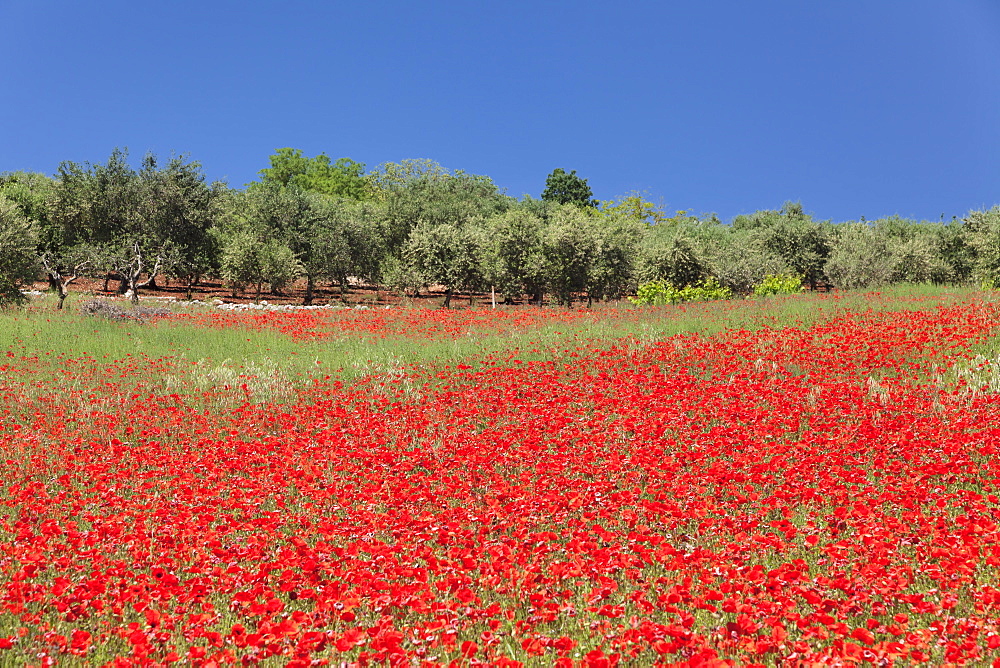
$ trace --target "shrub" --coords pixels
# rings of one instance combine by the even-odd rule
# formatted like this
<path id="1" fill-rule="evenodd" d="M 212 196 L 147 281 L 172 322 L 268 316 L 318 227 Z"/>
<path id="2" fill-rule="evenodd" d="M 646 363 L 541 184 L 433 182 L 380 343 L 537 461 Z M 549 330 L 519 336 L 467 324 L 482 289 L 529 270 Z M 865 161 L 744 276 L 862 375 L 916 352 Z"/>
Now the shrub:
<path id="1" fill-rule="evenodd" d="M 761 283 L 755 286 L 753 291 L 755 295 L 764 296 L 764 295 L 795 294 L 801 292 L 802 288 L 802 279 L 798 276 L 787 274 L 768 274 Z"/>
<path id="2" fill-rule="evenodd" d="M 786 262 L 775 253 L 764 247 L 761 241 L 750 234 L 743 233 L 740 237 L 730 240 L 729 243 L 719 244 L 713 249 L 712 266 L 712 273 L 722 285 L 730 288 L 736 294 L 746 295 L 753 294 L 755 287 L 769 275 L 780 275 L 792 273 Z"/>
<path id="3" fill-rule="evenodd" d="M 652 281 L 639 286 L 636 297 L 629 299 L 634 305 L 653 305 L 676 304 L 686 302 L 721 300 L 732 298 L 732 293 L 730 289 L 720 285 L 715 278 L 707 278 L 699 284 L 680 288 L 668 284 L 663 281 Z"/>
<path id="4" fill-rule="evenodd" d="M 124 309 L 114 303 L 103 300 L 93 300 L 81 306 L 81 312 L 86 315 L 104 318 L 108 320 L 122 322 L 129 321 L 144 324 L 150 319 L 171 315 L 171 310 L 164 308 L 135 307 L 130 309 Z"/>

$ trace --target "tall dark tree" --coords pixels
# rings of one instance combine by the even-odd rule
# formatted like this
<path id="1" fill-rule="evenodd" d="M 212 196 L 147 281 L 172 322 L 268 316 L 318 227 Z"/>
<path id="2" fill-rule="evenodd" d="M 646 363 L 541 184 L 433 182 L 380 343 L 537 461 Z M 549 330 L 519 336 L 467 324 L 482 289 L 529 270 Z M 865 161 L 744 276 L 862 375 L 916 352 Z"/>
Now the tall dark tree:
<path id="1" fill-rule="evenodd" d="M 557 168 L 546 178 L 546 187 L 541 196 L 542 200 L 555 202 L 561 204 L 572 204 L 585 207 L 596 207 L 598 203 L 593 197 L 593 193 L 586 180 L 576 175 L 576 170 L 567 173 L 563 168 Z"/>

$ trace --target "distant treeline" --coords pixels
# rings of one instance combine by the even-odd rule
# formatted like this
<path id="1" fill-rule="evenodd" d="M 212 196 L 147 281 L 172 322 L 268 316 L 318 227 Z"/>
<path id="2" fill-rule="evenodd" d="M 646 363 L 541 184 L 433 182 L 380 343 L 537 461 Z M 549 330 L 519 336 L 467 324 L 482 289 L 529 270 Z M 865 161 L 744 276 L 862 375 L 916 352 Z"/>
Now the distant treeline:
<path id="1" fill-rule="evenodd" d="M 453 293 L 495 291 L 502 299 L 541 302 L 546 296 L 558 303 L 618 298 L 653 280 L 684 288 L 712 278 L 739 295 L 749 293 L 769 275 L 795 275 L 813 290 L 826 285 L 848 290 L 904 282 L 1000 284 L 1000 207 L 947 222 L 914 221 L 897 217 L 838 223 L 814 220 L 797 202 L 735 218 L 729 225 L 714 216 L 669 215 L 636 193 L 612 202 L 595 202 L 586 180 L 559 168 L 549 175 L 540 199 L 508 197 L 489 177 L 447 170 L 432 161 L 416 160 L 384 164 L 366 174 L 365 165 L 346 158 L 332 162 L 325 154 L 310 158 L 291 148 L 277 150 L 257 181 L 240 190 L 207 180 L 199 164 L 181 156 L 162 162 L 147 154 L 138 170 L 129 165 L 125 151 L 115 150 L 104 164 L 64 162 L 53 177 L 24 171 L 0 174 L 0 301 L 19 300 L 22 286 L 43 276 L 63 299 L 76 276 L 97 276 L 133 298 L 159 274 L 184 282 L 193 290 L 203 277 L 220 277 L 236 291 L 279 291 L 296 279 L 305 279 L 307 304 L 317 284 L 347 286 L 350 279 L 410 292 L 443 285 L 448 303 Z"/>

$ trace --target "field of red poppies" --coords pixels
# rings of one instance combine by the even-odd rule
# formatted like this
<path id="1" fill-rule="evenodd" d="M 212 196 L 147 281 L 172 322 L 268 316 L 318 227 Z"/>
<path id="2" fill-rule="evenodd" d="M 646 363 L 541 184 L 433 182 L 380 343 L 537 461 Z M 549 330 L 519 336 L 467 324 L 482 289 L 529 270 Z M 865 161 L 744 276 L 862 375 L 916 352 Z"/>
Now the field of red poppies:
<path id="1" fill-rule="evenodd" d="M 632 312 L 381 311 L 328 314 L 176 315 L 143 325 L 113 324 L 131 333 L 170 327 L 196 337 L 234 327 L 251 340 L 265 329 L 325 346 L 364 336 L 386 349 L 488 330 L 501 333 L 555 323 L 568 331 L 560 346 L 529 351 L 516 346 L 441 363 L 377 368 L 349 380 L 327 372 L 292 378 L 277 402 L 265 398 L 260 374 L 207 375 L 204 361 L 159 353 L 112 358 L 55 352 L 23 338 L 0 340 L 0 665 L 642 665 L 989 664 L 1000 652 L 1000 367 L 993 345 L 1000 333 L 1000 308 L 986 294 L 915 298 L 885 308 L 830 308 L 836 297 L 799 297 L 826 314 L 800 323 L 765 322 L 704 333 L 586 338 L 569 331 L 582 319 L 630 320 Z M 702 307 L 696 317 L 729 319 L 761 304 L 748 301 Z M 666 307 L 640 317 L 677 318 L 677 309 Z"/>

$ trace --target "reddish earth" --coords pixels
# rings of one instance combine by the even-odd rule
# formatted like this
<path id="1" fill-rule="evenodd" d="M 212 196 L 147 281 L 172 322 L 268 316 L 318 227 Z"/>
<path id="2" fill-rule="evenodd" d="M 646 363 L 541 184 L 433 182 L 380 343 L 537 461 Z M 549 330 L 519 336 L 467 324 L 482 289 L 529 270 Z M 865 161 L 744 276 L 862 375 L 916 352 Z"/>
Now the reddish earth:
<path id="1" fill-rule="evenodd" d="M 404 297 L 389 289 L 365 285 L 353 285 L 343 298 L 339 287 L 321 286 L 314 288 L 313 305 L 321 305 L 329 303 L 353 305 L 358 304 L 381 305 L 411 304 L 417 306 L 440 306 L 444 298 L 444 289 L 422 290 L 416 297 L 409 293 Z M 192 294 L 193 299 L 208 301 L 218 299 L 225 303 L 251 303 L 257 300 L 255 291 L 251 290 L 237 295 L 219 279 L 207 279 L 196 286 Z M 80 278 L 69 286 L 70 293 L 78 298 L 82 296 L 116 297 L 117 281 L 110 281 L 108 290 L 104 290 L 105 280 L 96 278 Z M 139 291 L 140 299 L 147 297 L 167 297 L 183 300 L 187 298 L 186 284 L 160 277 L 157 286 L 144 288 Z M 306 287 L 305 281 L 299 281 L 280 293 L 262 292 L 259 298 L 273 304 L 303 304 Z M 452 295 L 451 307 L 466 307 L 471 304 L 468 294 Z M 472 305 L 489 304 L 490 294 L 476 294 Z M 38 281 L 31 287 L 35 290 L 46 291 L 49 285 L 44 281 Z"/>

